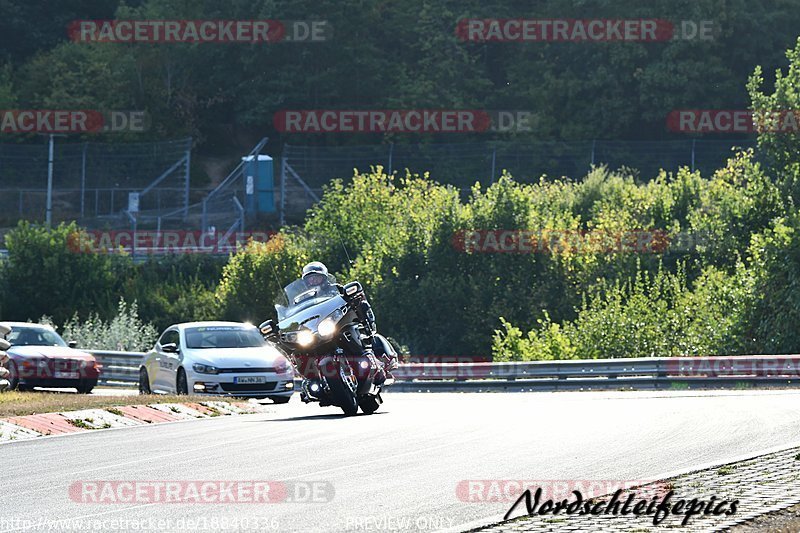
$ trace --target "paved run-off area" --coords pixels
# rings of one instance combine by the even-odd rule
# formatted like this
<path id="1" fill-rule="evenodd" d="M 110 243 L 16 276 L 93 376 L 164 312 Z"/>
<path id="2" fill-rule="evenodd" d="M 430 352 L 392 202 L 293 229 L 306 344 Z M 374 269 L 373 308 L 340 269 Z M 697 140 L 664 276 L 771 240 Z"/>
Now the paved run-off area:
<path id="1" fill-rule="evenodd" d="M 388 394 L 379 414 L 344 418 L 337 409 L 301 404 L 298 399 L 260 414 L 215 417 L 175 424 L 151 424 L 116 430 L 93 430 L 66 436 L 39 438 L 0 445 L 5 466 L 0 472 L 0 506 L 7 511 L 0 521 L 0 531 L 37 531 L 58 520 L 68 520 L 72 530 L 89 529 L 94 525 L 142 530 L 193 531 L 332 531 L 465 530 L 500 522 L 513 502 L 488 498 L 473 500 L 461 490 L 472 480 L 548 480 L 560 483 L 657 480 L 669 475 L 758 456 L 766 450 L 796 446 L 800 443 L 800 393 L 791 391 L 682 392 L 640 392 L 496 394 Z M 77 501 L 69 495 L 78 482 L 110 481 L 142 482 L 227 480 L 232 482 L 271 481 L 296 489 L 324 487 L 320 497 L 288 497 L 268 503 L 222 503 L 187 499 L 176 502 L 147 501 L 115 502 Z M 742 498 L 736 517 L 769 509 Z M 727 484 L 736 479 L 738 469 L 713 471 L 708 476 Z M 780 476 L 786 463 L 775 463 L 774 476 Z M 743 488 L 749 490 L 758 484 L 749 478 Z M 649 528 L 653 522 L 645 519 L 638 528 Z"/>

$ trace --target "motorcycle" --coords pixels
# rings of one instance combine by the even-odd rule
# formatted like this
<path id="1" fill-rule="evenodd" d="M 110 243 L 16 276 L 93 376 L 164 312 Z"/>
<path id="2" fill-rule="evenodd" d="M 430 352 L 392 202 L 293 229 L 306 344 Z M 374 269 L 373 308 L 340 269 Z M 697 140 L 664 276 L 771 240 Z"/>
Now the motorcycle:
<path id="1" fill-rule="evenodd" d="M 365 296 L 361 284 L 356 281 L 349 283 L 340 292 L 332 275 L 328 277 L 328 282 L 311 288 L 300 278 L 286 286 L 275 302 L 278 321 L 267 320 L 258 327 L 265 339 L 278 345 L 286 354 L 303 378 L 300 394 L 304 403 L 319 402 L 321 406 L 331 405 L 340 407 L 346 415 L 355 415 L 360 407 L 365 414 L 373 414 L 383 402 L 381 392 L 394 380 L 386 379 L 376 355 L 396 355 L 393 348 L 385 338 L 377 333 L 373 335 L 373 352 L 364 350 L 364 341 L 369 337 L 362 318 Z"/>

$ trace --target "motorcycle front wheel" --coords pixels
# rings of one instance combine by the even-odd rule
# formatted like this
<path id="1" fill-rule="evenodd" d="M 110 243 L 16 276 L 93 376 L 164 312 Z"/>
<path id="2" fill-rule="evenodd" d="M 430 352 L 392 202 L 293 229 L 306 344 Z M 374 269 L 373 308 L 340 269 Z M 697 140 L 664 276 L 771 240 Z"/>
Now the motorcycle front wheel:
<path id="1" fill-rule="evenodd" d="M 348 379 L 342 368 L 338 374 L 327 379 L 331 396 L 335 404 L 339 406 L 348 417 L 356 414 L 358 409 L 357 399 L 355 393 L 345 380 Z"/>
<path id="2" fill-rule="evenodd" d="M 374 396 L 365 395 L 358 400 L 358 404 L 362 410 L 366 414 L 371 414 L 375 412 L 379 407 L 381 402 Z"/>

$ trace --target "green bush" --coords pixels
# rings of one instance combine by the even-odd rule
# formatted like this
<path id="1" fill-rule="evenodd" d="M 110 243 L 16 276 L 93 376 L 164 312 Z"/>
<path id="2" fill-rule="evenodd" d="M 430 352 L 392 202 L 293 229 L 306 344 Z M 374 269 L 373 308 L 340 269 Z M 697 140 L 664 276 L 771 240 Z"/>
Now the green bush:
<path id="1" fill-rule="evenodd" d="M 798 353 L 800 349 L 800 335 L 798 335 L 798 325 L 800 321 L 800 214 L 795 212 L 776 222 L 773 227 L 754 237 L 750 248 L 752 280 L 755 296 L 753 304 L 748 310 L 747 331 L 748 346 L 751 351 L 763 353 Z"/>
<path id="2" fill-rule="evenodd" d="M 703 263 L 723 266 L 732 266 L 745 256 L 752 236 L 768 228 L 773 221 L 786 213 L 786 203 L 778 186 L 755 159 L 753 150 L 734 154 L 725 167 L 718 170 L 711 179 L 707 180 L 699 190 L 699 200 L 689 212 L 687 217 L 692 233 L 696 236 Z"/>
<path id="3" fill-rule="evenodd" d="M 780 123 L 786 118 L 780 115 L 781 112 L 794 114 L 794 124 L 796 129 L 800 104 L 800 37 L 798 37 L 794 48 L 786 51 L 789 67 L 786 73 L 779 69 L 775 71 L 774 91 L 771 95 L 762 91 L 764 80 L 761 66 L 757 66 L 748 81 L 747 87 L 756 123 L 759 129 L 758 140 L 759 149 L 773 165 L 777 172 L 777 176 L 784 192 L 790 195 L 796 206 L 800 200 L 800 143 L 800 135 L 794 130 L 780 131 Z"/>
<path id="4" fill-rule="evenodd" d="M 226 259 L 196 254 L 158 257 L 137 265 L 124 253 L 98 254 L 80 250 L 81 238 L 88 238 L 76 224 L 63 224 L 51 229 L 23 221 L 5 237 L 9 255 L 8 260 L 0 263 L 0 311 L 5 320 L 27 320 L 47 314 L 55 323 L 63 323 L 76 315 L 84 319 L 92 315 L 108 321 L 116 315 L 119 298 L 138 302 L 138 309 L 143 319 L 162 329 L 173 323 L 194 320 L 215 319 L 219 313 L 215 292 Z"/>
<path id="5" fill-rule="evenodd" d="M 735 155 L 710 179 L 684 168 L 643 183 L 629 172 L 596 167 L 582 181 L 542 180 L 527 185 L 506 174 L 486 188 L 477 183 L 464 201 L 455 189 L 438 184 L 426 175 L 386 175 L 380 167 L 353 176 L 349 184 L 333 181 L 300 229 L 283 231 L 279 239 L 267 245 L 254 245 L 230 258 L 217 294 L 224 317 L 258 321 L 272 314 L 271 303 L 280 286 L 296 278 L 304 261 L 323 260 L 343 281 L 359 279 L 375 307 L 379 330 L 408 346 L 412 354 L 481 355 L 493 350 L 497 358 L 528 358 L 617 357 L 719 352 L 744 349 L 742 309 L 749 292 L 737 292 L 734 284 L 753 277 L 745 265 L 750 240 L 787 211 L 779 190 L 749 151 Z M 664 250 L 625 251 L 613 248 L 556 248 L 525 253 L 485 253 L 458 247 L 459 237 L 477 230 L 515 230 L 563 232 L 584 247 L 594 235 L 624 236 L 636 231 L 661 232 L 674 247 Z M 726 305 L 735 306 L 737 313 L 726 313 Z"/>
<path id="6" fill-rule="evenodd" d="M 96 314 L 91 312 L 86 321 L 81 321 L 76 314 L 63 325 L 61 333 L 62 337 L 68 340 L 77 342 L 79 347 L 85 349 L 128 351 L 146 351 L 152 348 L 159 335 L 159 331 L 151 324 L 143 322 L 140 318 L 136 301 L 129 305 L 124 299 L 119 299 L 116 315 L 110 320 L 106 321 Z"/>
<path id="7" fill-rule="evenodd" d="M 308 254 L 304 248 L 305 242 L 299 241 L 298 237 L 285 233 L 279 233 L 265 243 L 252 241 L 243 249 L 231 257 L 222 274 L 222 278 L 216 291 L 221 317 L 232 320 L 247 321 L 257 324 L 274 315 L 273 304 L 282 287 L 299 277 L 303 266 L 308 260 Z"/>
<path id="8" fill-rule="evenodd" d="M 214 295 L 227 259 L 201 254 L 179 254 L 152 258 L 145 262 L 137 265 L 128 262 L 130 275 L 126 277 L 121 291 L 127 301 L 137 301 L 141 316 L 152 322 L 161 330 L 175 323 L 202 320 L 215 320 L 219 315 L 219 305 Z"/>
<path id="9" fill-rule="evenodd" d="M 744 344 L 743 332 L 746 311 L 752 300 L 752 285 L 746 282 L 747 273 L 740 264 L 738 273 L 732 276 L 712 267 L 696 280 L 693 287 L 688 286 L 682 267 L 674 274 L 661 269 L 654 274 L 641 270 L 630 280 L 615 283 L 586 298 L 575 320 L 554 325 L 547 317 L 526 334 L 503 319 L 503 329 L 495 332 L 492 349 L 495 361 L 532 360 L 686 356 L 740 353 Z"/>
<path id="10" fill-rule="evenodd" d="M 84 316 L 93 311 L 107 317 L 114 311 L 125 274 L 117 257 L 80 252 L 75 244 L 80 237 L 81 230 L 74 224 L 62 224 L 52 229 L 22 221 L 5 236 L 9 256 L 3 269 L 3 316 L 8 319 L 27 320 L 49 315 L 58 323 L 65 321 L 75 313 Z"/>
<path id="11" fill-rule="evenodd" d="M 581 180 L 542 180 L 519 184 L 508 173 L 487 187 L 477 184 L 463 200 L 458 190 L 437 183 L 424 174 L 387 175 L 381 167 L 329 185 L 301 228 L 285 228 L 268 243 L 250 243 L 226 261 L 206 256 L 161 257 L 136 265 L 125 255 L 76 254 L 69 250 L 70 239 L 81 233 L 75 225 L 48 229 L 23 224 L 9 235 L 10 259 L 0 272 L 7 287 L 20 286 L 4 301 L 3 316 L 27 317 L 48 314 L 61 323 L 74 315 L 112 320 L 118 297 L 137 302 L 141 318 L 161 329 L 175 322 L 221 318 L 257 322 L 273 316 L 273 303 L 282 286 L 296 279 L 307 260 L 322 260 L 343 283 L 356 278 L 363 283 L 376 312 L 379 330 L 406 346 L 412 354 L 483 355 L 492 351 L 498 359 L 555 359 L 722 353 L 793 347 L 791 321 L 775 318 L 782 304 L 771 297 L 755 298 L 756 286 L 784 290 L 783 301 L 793 303 L 792 258 L 795 232 L 791 204 L 750 152 L 737 154 L 709 179 L 684 169 L 643 182 L 626 170 L 614 171 L 598 166 Z M 512 230 L 561 232 L 580 247 L 557 247 L 525 253 L 485 253 L 462 246 L 462 240 L 477 230 Z M 672 239 L 690 234 L 692 247 L 653 253 L 586 247 L 593 235 L 620 236 L 640 231 L 657 231 Z M 794 317 L 788 307 L 782 316 Z"/>

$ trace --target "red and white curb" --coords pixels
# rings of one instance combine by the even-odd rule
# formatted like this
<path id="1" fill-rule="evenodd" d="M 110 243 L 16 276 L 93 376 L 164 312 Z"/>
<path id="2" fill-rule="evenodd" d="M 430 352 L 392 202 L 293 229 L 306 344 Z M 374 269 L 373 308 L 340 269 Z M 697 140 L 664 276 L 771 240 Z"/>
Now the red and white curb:
<path id="1" fill-rule="evenodd" d="M 231 416 L 266 412 L 270 406 L 244 402 L 210 401 L 201 402 L 163 403 L 144 405 L 131 405 L 63 412 L 10 417 L 0 419 L 0 443 L 31 439 L 43 436 L 89 432 L 94 430 L 140 426 L 222 416 Z"/>

